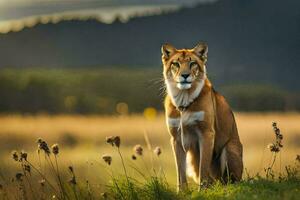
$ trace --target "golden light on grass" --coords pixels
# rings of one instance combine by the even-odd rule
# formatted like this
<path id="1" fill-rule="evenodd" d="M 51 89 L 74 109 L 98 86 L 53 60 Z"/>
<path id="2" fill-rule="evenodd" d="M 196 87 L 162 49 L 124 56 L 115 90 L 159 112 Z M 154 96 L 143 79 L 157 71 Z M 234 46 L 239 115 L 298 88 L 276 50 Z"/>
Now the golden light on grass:
<path id="1" fill-rule="evenodd" d="M 61 146 L 65 146 L 62 139 L 66 132 L 78 141 L 78 145 L 65 148 L 63 154 L 60 155 L 60 160 L 65 161 L 69 161 L 68 157 L 72 157 L 73 162 L 80 163 L 85 163 L 88 155 L 89 158 L 99 159 L 99 153 L 111 152 L 112 148 L 103 141 L 107 135 L 119 135 L 122 139 L 122 151 L 127 152 L 123 155 L 131 160 L 132 150 L 132 146 L 136 144 L 144 144 L 144 140 L 143 131 L 148 130 L 149 138 L 153 146 L 160 146 L 164 151 L 160 156 L 163 163 L 171 172 L 171 176 L 166 177 L 173 182 L 176 172 L 174 166 L 174 159 L 170 143 L 170 139 L 163 115 L 157 115 L 155 119 L 151 120 L 147 120 L 144 115 L 133 115 L 120 117 L 112 116 L 92 116 L 66 115 L 50 116 L 44 115 L 34 116 L 8 115 L 6 116 L 0 116 L 0 147 L 3 150 L 14 149 L 17 147 L 32 151 L 36 150 L 32 146 L 32 142 L 38 137 L 42 137 L 51 143 L 59 142 Z M 265 164 L 270 162 L 271 152 L 265 147 L 274 140 L 274 133 L 271 126 L 273 121 L 277 121 L 281 130 L 284 134 L 284 147 L 280 152 L 281 162 L 285 164 L 293 164 L 295 161 L 295 157 L 300 151 L 300 128 L 299 124 L 300 118 L 300 113 L 235 113 L 240 137 L 244 147 L 244 163 L 250 174 L 263 171 Z M 275 162 L 274 170 L 279 171 L 281 166 Z M 2 154 L 0 159 L 5 159 L 4 154 Z"/>
<path id="2" fill-rule="evenodd" d="M 158 190 L 170 183 L 171 187 L 167 190 L 175 194 L 172 188 L 176 183 L 176 173 L 174 159 L 169 142 L 169 135 L 167 134 L 163 116 L 159 116 L 152 120 L 148 120 L 143 116 L 105 117 L 68 116 L 61 116 L 60 120 L 50 116 L 42 116 L 40 117 L 29 117 L 31 121 L 39 120 L 48 125 L 41 129 L 42 134 L 50 130 L 50 134 L 43 135 L 44 139 L 38 139 L 38 147 L 41 153 L 33 155 L 33 151 L 26 152 L 18 150 L 12 152 L 12 159 L 18 162 L 13 162 L 8 166 L 3 166 L 6 172 L 12 172 L 14 181 L 9 185 L 0 181 L 0 196 L 2 191 L 8 191 L 9 186 L 13 186 L 16 196 L 24 197 L 22 199 L 49 199 L 53 196 L 58 199 L 92 199 L 90 195 L 97 193 L 98 197 L 117 199 L 137 199 L 135 198 L 120 198 L 120 194 L 129 194 L 133 196 L 143 194 L 155 194 L 150 198 L 140 198 L 144 199 L 157 199 Z M 299 114 L 293 115 L 267 115 L 237 114 L 237 118 L 241 139 L 244 145 L 244 153 L 245 167 L 250 168 L 254 173 L 246 178 L 240 186 L 239 183 L 224 188 L 246 186 L 261 179 L 263 184 L 269 183 L 280 184 L 290 179 L 294 183 L 298 178 L 294 180 L 299 174 L 299 169 L 294 167 L 300 167 L 299 145 L 293 143 L 300 130 L 297 124 L 291 129 L 289 122 L 295 123 L 299 120 Z M 61 120 L 60 128 L 66 130 L 72 128 L 82 126 L 81 132 L 72 133 L 74 137 L 83 137 L 92 139 L 101 138 L 100 142 L 92 146 L 87 146 L 80 139 L 80 146 L 73 148 L 65 149 L 63 143 L 61 147 L 65 150 L 61 153 L 56 143 L 49 148 L 47 139 L 62 132 L 52 128 Z M 134 146 L 132 155 L 132 143 L 136 144 L 137 137 L 143 138 L 143 131 L 136 128 L 153 127 L 153 131 L 149 131 L 149 140 L 144 139 L 156 147 L 143 149 L 142 145 L 149 144 L 144 141 Z M 281 151 L 268 151 L 265 156 L 260 154 L 260 150 L 266 150 L 265 145 L 272 141 Z M 28 137 L 25 127 L 29 125 L 24 116 L 26 122 L 22 126 L 18 123 L 19 137 Z M 147 190 L 137 190 L 142 192 L 137 193 L 132 189 L 145 185 Z M 264 172 L 256 170 L 261 163 L 268 169 Z M 285 174 L 281 173 L 276 163 L 285 166 Z M 110 168 L 99 162 L 99 153 L 103 154 L 102 159 Z M 281 130 L 273 123 L 273 131 L 271 125 L 273 120 L 278 120 Z M 104 138 L 107 133 L 123 135 L 121 136 L 111 136 Z M 0 122 L 0 140 L 8 134 L 3 135 Z M 128 161 L 128 158 L 137 159 L 137 155 L 141 156 L 138 161 Z M 217 183 L 217 187 L 213 186 L 213 195 L 221 184 Z M 283 136 L 280 130 L 284 133 L 284 149 L 282 143 Z M 115 131 L 118 124 L 121 131 Z M 153 153 L 160 158 L 153 159 Z M 256 172 L 265 177 L 255 176 Z M 152 189 L 148 193 L 149 183 Z M 71 123 L 66 128 L 65 122 Z M 60 153 L 58 165 L 57 154 Z M 159 180 L 168 181 L 161 184 Z M 73 167 L 76 166 L 76 177 Z M 93 130 L 96 134 L 86 131 Z M 258 123 L 262 127 L 255 127 Z M 40 187 L 33 187 L 38 183 Z M 122 136 L 122 145 L 120 149 L 121 138 Z M 39 127 L 41 123 L 35 122 Z M 104 151 L 110 153 L 103 155 Z M 23 122 L 19 118 L 17 122 Z M 261 120 L 267 120 L 263 124 Z M 108 190 L 114 186 L 114 190 Z M 35 182 L 32 186 L 30 181 Z M 66 163 L 68 170 L 64 167 Z M 144 165 L 141 169 L 140 163 Z M 135 129 L 138 133 L 133 133 Z M 105 146 L 105 141 L 109 144 Z M 261 145 L 261 141 L 266 144 Z M 262 161 L 258 162 L 259 157 Z M 15 168 L 16 164 L 20 167 Z M 254 155 L 254 161 L 251 160 Z M 164 152 L 162 155 L 162 147 Z"/>

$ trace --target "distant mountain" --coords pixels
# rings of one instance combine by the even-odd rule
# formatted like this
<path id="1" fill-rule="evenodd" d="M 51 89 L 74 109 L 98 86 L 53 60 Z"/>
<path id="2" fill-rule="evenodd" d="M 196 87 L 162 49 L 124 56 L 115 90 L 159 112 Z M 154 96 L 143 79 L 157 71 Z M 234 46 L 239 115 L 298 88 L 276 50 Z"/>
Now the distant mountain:
<path id="1" fill-rule="evenodd" d="M 116 22 L 112 24 L 103 24 L 95 20 L 79 21 L 74 20 L 61 22 L 57 24 L 38 25 L 32 28 L 0 35 L 0 67 L 7 67 L 99 67 L 105 65 L 113 65 L 143 67 L 160 67 L 160 46 L 166 42 L 172 43 L 179 48 L 184 47 L 193 47 L 198 41 L 206 41 L 209 46 L 209 57 L 208 70 L 217 85 L 229 84 L 240 82 L 263 83 L 273 84 L 292 89 L 300 89 L 300 81 L 298 77 L 300 70 L 300 1 L 290 0 L 283 1 L 275 0 L 253 0 L 249 1 L 235 0 L 221 0 L 216 3 L 198 6 L 193 8 L 185 8 L 177 12 L 161 15 L 135 18 L 126 23 Z"/>
<path id="2" fill-rule="evenodd" d="M 153 11 L 153 8 L 164 9 L 163 7 L 171 7 L 192 6 L 198 3 L 203 3 L 212 2 L 217 0 L 155 0 L 90 0 L 8 0 L 0 0 L 0 23 L 7 20 L 13 20 L 20 19 L 28 17 L 53 14 L 60 14 L 64 13 L 69 12 L 75 13 L 80 15 L 83 13 L 88 12 L 94 15 L 111 14 L 104 11 L 105 9 L 113 13 L 116 11 L 120 13 L 120 10 L 128 9 L 131 15 L 130 11 L 140 12 L 141 8 L 148 8 L 149 12 Z"/>

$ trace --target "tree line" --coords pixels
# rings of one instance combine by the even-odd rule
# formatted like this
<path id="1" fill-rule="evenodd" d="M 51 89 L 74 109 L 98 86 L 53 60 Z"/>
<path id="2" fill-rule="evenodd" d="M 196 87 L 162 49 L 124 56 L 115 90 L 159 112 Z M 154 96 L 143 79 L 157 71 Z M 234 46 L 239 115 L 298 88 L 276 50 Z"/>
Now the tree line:
<path id="1" fill-rule="evenodd" d="M 145 108 L 151 107 L 161 111 L 163 110 L 163 102 L 165 91 L 161 71 L 154 69 L 123 69 L 117 68 L 95 69 L 45 69 L 37 68 L 35 69 L 4 69 L 0 70 L 0 113 L 19 113 L 24 114 L 28 113 L 32 114 L 41 113 L 57 114 L 61 113 L 80 114 L 116 114 L 121 112 L 130 113 L 138 113 L 143 112 Z M 243 83 L 242 84 L 227 85 L 215 88 L 224 95 L 235 110 L 242 111 L 279 111 L 300 110 L 300 95 L 271 85 L 256 85 Z"/>

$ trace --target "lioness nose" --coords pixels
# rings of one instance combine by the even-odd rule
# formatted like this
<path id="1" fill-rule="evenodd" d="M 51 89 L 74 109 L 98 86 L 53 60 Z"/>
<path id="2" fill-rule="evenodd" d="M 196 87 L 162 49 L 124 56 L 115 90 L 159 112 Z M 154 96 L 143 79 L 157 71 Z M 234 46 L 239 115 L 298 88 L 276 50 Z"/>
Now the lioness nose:
<path id="1" fill-rule="evenodd" d="M 189 78 L 187 77 L 191 74 L 182 74 L 181 76 L 186 79 L 187 78 Z"/>

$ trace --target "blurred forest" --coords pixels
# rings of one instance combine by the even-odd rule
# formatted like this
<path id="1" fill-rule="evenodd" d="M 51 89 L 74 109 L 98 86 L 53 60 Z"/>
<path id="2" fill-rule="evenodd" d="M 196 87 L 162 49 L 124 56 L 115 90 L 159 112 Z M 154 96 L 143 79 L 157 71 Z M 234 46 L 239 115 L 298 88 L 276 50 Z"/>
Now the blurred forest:
<path id="1" fill-rule="evenodd" d="M 152 107 L 158 110 L 162 110 L 164 93 L 161 69 L 151 69 L 115 68 L 114 67 L 103 69 L 51 69 L 4 69 L 0 70 L 0 113 L 50 113 L 50 114 L 63 113 L 98 114 L 125 114 L 143 112 L 145 108 Z M 236 84 L 217 87 L 215 88 L 226 97 L 235 110 L 244 111 L 279 111 L 300 110 L 300 101 L 299 94 L 291 92 L 269 85 L 241 84 Z"/>
<path id="2" fill-rule="evenodd" d="M 209 50 L 207 67 L 209 76 L 217 90 L 226 97 L 235 110 L 244 111 L 283 111 L 300 110 L 300 80 L 297 76 L 300 72 L 300 35 L 300 1 L 290 0 L 254 0 L 245 2 L 240 0 L 219 0 L 211 3 L 201 3 L 192 7 L 186 7 L 170 12 L 163 12 L 157 15 L 131 17 L 130 21 L 123 21 L 119 15 L 112 24 L 106 24 L 98 18 L 91 16 L 84 19 L 62 15 L 48 18 L 37 17 L 33 22 L 28 22 L 12 24 L 10 30 L 0 34 L 0 113 L 78 113 L 121 114 L 141 112 L 148 107 L 152 107 L 162 111 L 162 105 L 164 93 L 163 89 L 160 46 L 164 43 L 169 42 L 179 48 L 191 48 L 200 41 L 208 42 Z"/>

